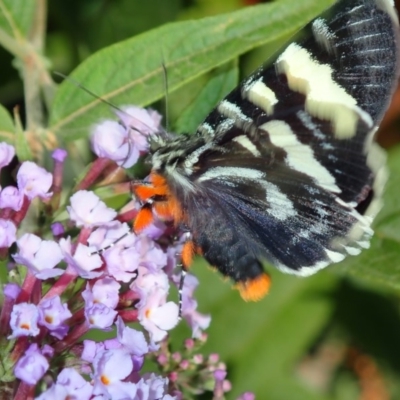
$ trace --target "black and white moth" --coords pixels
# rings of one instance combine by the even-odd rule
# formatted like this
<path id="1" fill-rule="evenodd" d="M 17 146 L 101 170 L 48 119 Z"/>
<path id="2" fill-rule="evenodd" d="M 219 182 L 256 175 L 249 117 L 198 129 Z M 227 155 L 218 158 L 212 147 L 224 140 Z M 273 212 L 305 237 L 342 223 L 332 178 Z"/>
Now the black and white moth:
<path id="1" fill-rule="evenodd" d="M 396 86 L 399 74 L 399 39 L 397 15 L 392 0 L 341 0 L 305 27 L 301 33 L 301 39 L 293 41 L 271 61 L 246 79 L 211 111 L 194 135 L 172 135 L 160 134 L 153 137 L 150 156 L 152 168 L 149 182 L 134 185 L 134 191 L 143 204 L 135 223 L 135 230 L 139 230 L 151 220 L 153 213 L 166 219 L 172 219 L 178 228 L 188 232 L 182 255 L 183 266 L 188 267 L 195 253 L 202 254 L 211 265 L 236 282 L 243 298 L 247 300 L 258 300 L 268 291 L 269 281 L 261 262 L 266 260 L 284 272 L 305 276 L 367 248 L 372 234 L 371 224 L 381 205 L 381 197 L 386 177 L 384 152 L 373 142 L 373 138 Z"/>

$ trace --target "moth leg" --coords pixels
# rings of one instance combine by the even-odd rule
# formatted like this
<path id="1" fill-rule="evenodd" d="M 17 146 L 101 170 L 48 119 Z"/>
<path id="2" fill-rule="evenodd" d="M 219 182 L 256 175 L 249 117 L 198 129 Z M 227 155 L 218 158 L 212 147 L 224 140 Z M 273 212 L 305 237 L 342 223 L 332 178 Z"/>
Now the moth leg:
<path id="1" fill-rule="evenodd" d="M 114 240 L 115 241 L 106 246 L 94 251 L 89 253 L 89 257 L 90 256 L 97 254 L 101 255 L 103 252 L 111 248 L 115 245 L 120 241 L 126 237 L 130 234 L 130 232 L 126 232 L 118 238 Z"/>
<path id="2" fill-rule="evenodd" d="M 178 255 L 180 259 L 178 266 L 181 270 L 181 272 L 178 290 L 179 302 L 179 318 L 183 317 L 182 316 L 183 295 L 183 291 L 184 281 L 188 270 L 192 262 L 195 251 L 195 247 L 193 242 L 191 233 L 188 230 L 185 234 L 185 239 L 182 250 Z"/>

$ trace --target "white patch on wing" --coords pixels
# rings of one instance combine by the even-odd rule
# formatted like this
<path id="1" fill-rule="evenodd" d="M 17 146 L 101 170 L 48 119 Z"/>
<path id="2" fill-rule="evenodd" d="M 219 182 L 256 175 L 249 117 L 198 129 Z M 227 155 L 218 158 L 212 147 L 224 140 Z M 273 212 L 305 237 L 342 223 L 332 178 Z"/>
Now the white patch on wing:
<path id="1" fill-rule="evenodd" d="M 201 154 L 202 154 L 209 149 L 214 147 L 214 143 L 211 141 L 193 151 L 186 159 L 183 164 L 184 170 L 189 176 L 192 172 L 193 165 L 197 163 Z"/>
<path id="2" fill-rule="evenodd" d="M 372 187 L 374 192 L 374 197 L 365 211 L 364 215 L 374 218 L 378 213 L 382 207 L 382 197 L 385 185 L 387 181 L 388 177 L 388 172 L 386 166 L 386 154 L 384 150 L 377 144 L 373 142 L 369 142 L 369 140 L 373 140 L 373 133 L 366 144 L 367 158 L 367 166 L 371 169 L 375 176 Z"/>
<path id="3" fill-rule="evenodd" d="M 239 106 L 226 100 L 224 100 L 218 105 L 217 109 L 221 114 L 236 121 L 237 120 L 244 122 L 252 123 L 253 122 L 251 118 L 247 117 L 242 111 Z"/>
<path id="4" fill-rule="evenodd" d="M 313 123 L 309 114 L 304 111 L 298 111 L 296 114 L 306 128 L 309 129 L 316 138 L 323 142 L 326 141 L 326 135 L 318 128 L 316 124 Z"/>
<path id="5" fill-rule="evenodd" d="M 217 179 L 225 177 L 233 177 L 246 179 L 253 180 L 257 182 L 260 180 L 265 179 L 265 174 L 258 170 L 249 168 L 233 167 L 215 167 L 211 168 L 201 175 L 198 179 L 199 182 L 213 179 Z"/>
<path id="6" fill-rule="evenodd" d="M 332 263 L 333 262 L 323 260 L 318 262 L 311 266 L 305 267 L 300 267 L 302 268 L 296 270 L 292 268 L 290 268 L 285 265 L 281 264 L 277 264 L 276 267 L 282 272 L 289 274 L 305 277 L 310 276 L 314 274 L 320 270 L 326 267 Z"/>
<path id="7" fill-rule="evenodd" d="M 299 276 L 306 277 L 314 274 L 320 270 L 325 268 L 331 264 L 339 262 L 343 260 L 346 256 L 341 253 L 327 249 L 324 249 L 328 260 L 323 260 L 317 262 L 311 266 L 302 267 L 297 270 L 288 267 L 282 264 L 277 265 L 277 268 L 282 272 Z"/>
<path id="8" fill-rule="evenodd" d="M 246 98 L 255 105 L 261 108 L 269 116 L 273 114 L 274 109 L 274 105 L 278 103 L 278 101 L 274 92 L 262 82 L 262 77 L 258 80 L 249 82 L 243 86 L 242 95 L 245 99 Z"/>
<path id="9" fill-rule="evenodd" d="M 286 220 L 288 218 L 296 216 L 297 212 L 294 207 L 292 201 L 284 194 L 280 191 L 279 187 L 273 184 L 263 180 L 262 185 L 265 189 L 266 195 L 266 199 L 268 206 L 267 212 L 275 218 L 282 221 Z"/>
<path id="10" fill-rule="evenodd" d="M 214 136 L 215 132 L 215 131 L 210 124 L 206 123 L 202 123 L 197 129 L 199 132 L 206 136 Z"/>
<path id="11" fill-rule="evenodd" d="M 346 92 L 346 90 L 333 80 L 333 72 L 331 67 L 326 64 L 321 64 L 317 61 L 313 59 L 308 51 L 295 43 L 291 43 L 279 57 L 276 62 L 276 68 L 279 73 L 285 74 L 290 89 L 306 96 L 305 106 L 307 111 L 312 115 L 318 118 L 328 120 L 332 122 L 335 137 L 338 139 L 345 139 L 352 138 L 356 133 L 358 121 L 362 119 L 367 125 L 372 127 L 372 120 L 369 114 L 358 107 L 356 99 Z"/>
<path id="12" fill-rule="evenodd" d="M 361 253 L 361 249 L 349 246 L 346 246 L 344 247 L 346 251 L 349 255 L 353 255 L 353 256 L 357 255 Z"/>
<path id="13" fill-rule="evenodd" d="M 336 38 L 335 34 L 331 30 L 323 18 L 318 18 L 313 21 L 312 25 L 312 29 L 313 35 L 318 44 L 319 44 L 330 54 L 334 54 L 335 50 L 334 45 L 334 41 Z"/>
<path id="14" fill-rule="evenodd" d="M 246 135 L 240 135 L 231 140 L 235 142 L 236 142 L 246 149 L 247 150 L 253 155 L 256 157 L 260 157 L 261 155 L 257 148 Z"/>
<path id="15" fill-rule="evenodd" d="M 343 254 L 338 252 L 326 249 L 325 250 L 325 251 L 329 259 L 334 263 L 336 263 L 341 261 L 346 257 Z"/>
<path id="16" fill-rule="evenodd" d="M 313 179 L 317 185 L 331 192 L 337 193 L 341 192 L 340 188 L 336 185 L 336 181 L 334 176 L 330 174 L 328 170 L 321 164 L 318 161 L 314 156 L 313 150 L 307 145 L 302 144 L 297 138 L 296 134 L 291 129 L 289 125 L 282 121 L 277 120 L 273 120 L 262 125 L 258 128 L 268 131 L 270 140 L 275 146 L 283 148 L 287 152 L 286 161 L 289 166 L 294 169 L 307 175 Z"/>

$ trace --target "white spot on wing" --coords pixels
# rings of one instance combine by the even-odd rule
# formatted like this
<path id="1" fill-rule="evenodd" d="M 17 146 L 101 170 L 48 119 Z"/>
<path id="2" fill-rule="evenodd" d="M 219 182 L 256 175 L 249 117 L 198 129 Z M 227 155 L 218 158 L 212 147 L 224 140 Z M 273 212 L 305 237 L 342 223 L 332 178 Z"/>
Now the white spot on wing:
<path id="1" fill-rule="evenodd" d="M 345 139 L 353 137 L 356 133 L 357 124 L 360 118 L 371 127 L 373 122 L 369 115 L 358 107 L 355 99 L 333 80 L 332 73 L 332 68 L 328 65 L 320 64 L 312 58 L 309 52 L 295 43 L 291 43 L 280 56 L 276 62 L 277 71 L 286 75 L 290 89 L 303 94 L 306 96 L 306 109 L 313 116 L 331 121 L 333 125 L 335 137 L 339 139 Z"/>
<path id="2" fill-rule="evenodd" d="M 274 120 L 260 126 L 260 128 L 268 132 L 272 143 L 276 146 L 283 148 L 287 152 L 286 163 L 292 168 L 309 176 L 315 181 L 317 185 L 331 192 L 338 193 L 342 192 L 336 184 L 334 176 L 330 174 L 328 170 L 321 164 L 317 160 L 314 156 L 313 150 L 308 146 L 301 143 L 297 138 L 295 134 L 291 129 L 289 125 L 282 121 Z"/>
<path id="3" fill-rule="evenodd" d="M 262 82 L 262 78 L 258 79 L 260 80 L 250 82 L 250 83 L 244 85 L 242 95 L 245 99 L 246 98 L 255 105 L 259 107 L 266 112 L 267 116 L 272 115 L 274 110 L 274 106 L 278 101 L 275 95 L 275 93 Z"/>
<path id="4" fill-rule="evenodd" d="M 273 184 L 263 180 L 262 185 L 265 189 L 266 193 L 266 199 L 269 207 L 266 211 L 275 218 L 279 220 L 283 221 L 290 217 L 296 216 L 297 214 L 292 202 L 287 196 L 280 191 L 279 187 Z"/>
<path id="5" fill-rule="evenodd" d="M 204 135 L 209 136 L 214 136 L 215 132 L 211 125 L 207 123 L 200 124 L 197 130 Z"/>
<path id="6" fill-rule="evenodd" d="M 334 41 L 336 38 L 334 33 L 330 29 L 325 20 L 321 18 L 316 18 L 312 24 L 312 30 L 314 37 L 319 44 L 330 54 L 334 54 Z"/>
<path id="7" fill-rule="evenodd" d="M 233 103 L 228 102 L 227 100 L 223 100 L 218 106 L 217 108 L 219 112 L 223 115 L 236 121 L 237 120 L 244 122 L 252 123 L 252 119 L 248 117 L 244 114 L 240 108 L 240 107 Z"/>
<path id="8" fill-rule="evenodd" d="M 276 267 L 281 271 L 285 273 L 299 276 L 306 277 L 314 274 L 320 270 L 328 266 L 332 262 L 328 261 L 320 261 L 309 267 L 303 267 L 299 269 L 296 270 L 292 268 L 290 268 L 282 264 L 277 264 Z"/>
<path id="9" fill-rule="evenodd" d="M 214 143 L 213 142 L 209 142 L 204 145 L 198 148 L 189 155 L 186 159 L 183 164 L 185 171 L 189 176 L 192 172 L 193 165 L 198 162 L 199 158 L 203 153 L 209 149 L 214 147 Z"/>
<path id="10" fill-rule="evenodd" d="M 258 170 L 249 168 L 233 167 L 215 167 L 208 170 L 198 178 L 198 182 L 225 177 L 234 177 L 258 181 L 265 178 L 265 174 Z"/>
<path id="11" fill-rule="evenodd" d="M 246 135 L 241 135 L 234 138 L 233 141 L 237 142 L 239 144 L 247 150 L 253 155 L 256 157 L 260 157 L 261 155 L 257 148 Z"/>
<path id="12" fill-rule="evenodd" d="M 326 249 L 325 250 L 325 251 L 329 259 L 334 263 L 336 263 L 342 261 L 345 257 L 346 256 L 341 253 L 337 252 Z"/>
<path id="13" fill-rule="evenodd" d="M 353 256 L 357 255 L 361 253 L 361 249 L 349 246 L 346 246 L 344 247 L 346 251 L 349 255 L 353 255 Z"/>

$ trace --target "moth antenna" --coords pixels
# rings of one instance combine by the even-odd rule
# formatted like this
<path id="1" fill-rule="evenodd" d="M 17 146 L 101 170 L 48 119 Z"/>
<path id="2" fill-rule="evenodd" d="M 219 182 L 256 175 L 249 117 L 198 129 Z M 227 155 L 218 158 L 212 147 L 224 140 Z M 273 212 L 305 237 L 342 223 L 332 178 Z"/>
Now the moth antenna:
<path id="1" fill-rule="evenodd" d="M 86 87 L 84 86 L 78 81 L 73 78 L 62 73 L 57 71 L 54 72 L 54 76 L 55 75 L 69 81 L 79 88 L 81 89 L 93 97 L 114 109 L 126 115 L 128 115 L 126 112 L 114 104 L 103 98 L 98 95 Z"/>
<path id="2" fill-rule="evenodd" d="M 81 89 L 96 99 L 107 105 L 113 109 L 121 113 L 130 118 L 132 118 L 149 129 L 151 130 L 154 129 L 142 121 L 136 118 L 119 107 L 107 100 L 98 95 L 83 85 L 78 81 L 73 78 L 55 70 L 54 74 L 64 79 L 69 81 L 79 88 Z M 164 137 L 166 133 L 163 128 L 160 132 L 155 132 L 154 135 L 158 135 Z M 130 127 L 128 127 L 132 129 L 139 133 L 143 133 L 141 131 L 131 126 Z M 148 141 L 150 141 L 152 137 L 148 136 Z"/>
<path id="3" fill-rule="evenodd" d="M 165 111 L 164 109 L 165 115 L 165 127 L 168 132 L 169 128 L 169 97 L 168 78 L 168 72 L 166 66 L 163 61 L 162 66 L 162 67 L 164 75 L 164 81 L 165 101 Z"/>

